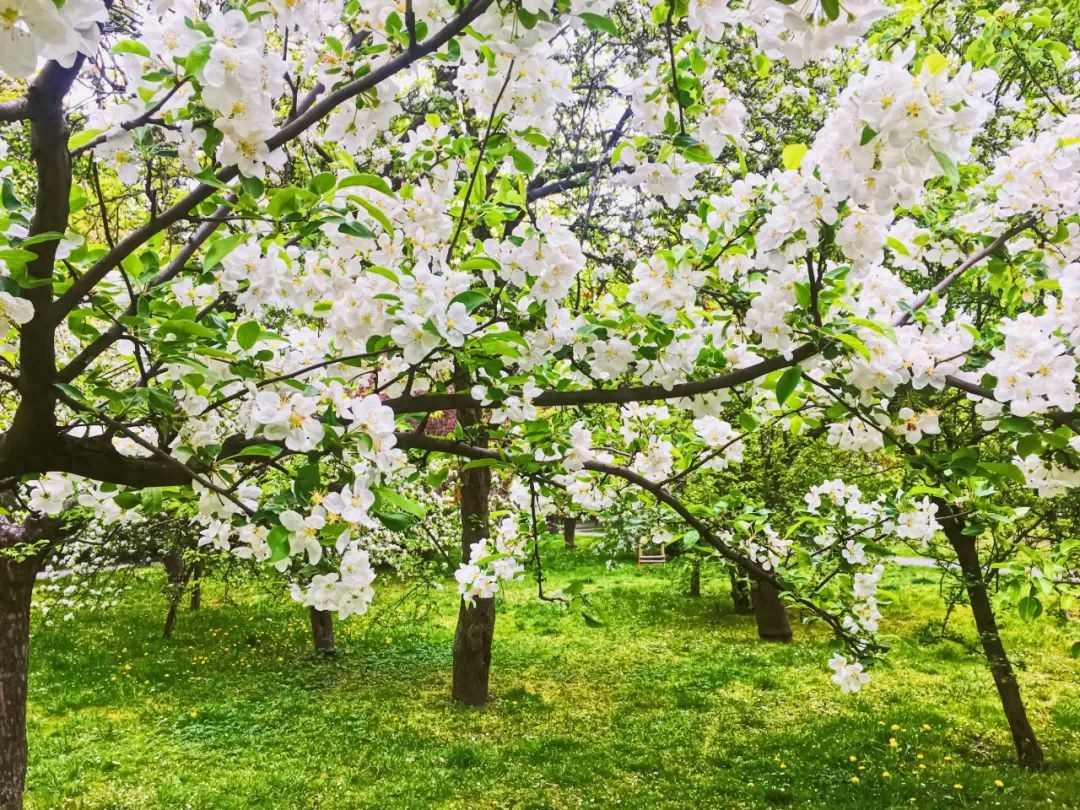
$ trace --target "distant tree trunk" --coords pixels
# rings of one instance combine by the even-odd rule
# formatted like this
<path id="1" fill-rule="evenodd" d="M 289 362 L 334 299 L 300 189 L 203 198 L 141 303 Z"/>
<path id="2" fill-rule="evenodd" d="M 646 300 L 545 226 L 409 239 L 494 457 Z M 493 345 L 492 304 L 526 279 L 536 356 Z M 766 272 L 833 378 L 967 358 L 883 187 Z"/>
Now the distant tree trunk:
<path id="1" fill-rule="evenodd" d="M 310 611 L 310 619 L 314 649 L 317 654 L 327 657 L 333 657 L 336 653 L 334 633 L 333 617 L 331 612 L 318 610 L 311 606 Z"/>
<path id="2" fill-rule="evenodd" d="M 786 607 L 781 599 L 779 590 L 772 584 L 766 581 L 754 581 L 752 587 L 752 600 L 753 610 L 757 624 L 758 634 L 761 639 L 769 641 L 790 642 L 792 638 L 792 633 L 787 614 Z"/>
<path id="3" fill-rule="evenodd" d="M 563 520 L 563 525 L 564 545 L 566 550 L 574 550 L 576 547 L 576 528 L 578 520 L 576 516 L 566 516 Z"/>
<path id="4" fill-rule="evenodd" d="M 729 568 L 729 576 L 731 584 L 731 592 L 735 613 L 738 615 L 750 615 L 754 613 L 752 601 L 751 589 L 748 580 L 738 574 L 737 569 Z"/>
<path id="5" fill-rule="evenodd" d="M 1031 770 L 1041 770 L 1045 764 L 1044 754 L 1029 721 L 1016 678 L 1002 641 L 982 570 L 975 538 L 964 533 L 965 521 L 961 516 L 951 512 L 951 506 L 939 501 L 939 518 L 945 534 L 956 554 L 984 654 L 988 662 L 1013 741 L 1020 767 Z"/>
<path id="6" fill-rule="evenodd" d="M 167 576 L 167 584 L 166 588 L 168 603 L 168 610 L 163 631 L 163 638 L 171 638 L 176 623 L 179 605 L 183 597 L 191 571 L 184 561 L 182 553 L 179 549 L 170 549 L 165 555 L 162 562 Z"/>
<path id="7" fill-rule="evenodd" d="M 189 607 L 190 611 L 195 612 L 201 609 L 202 594 L 201 583 L 201 563 L 195 563 L 192 567 L 192 587 Z"/>
<path id="8" fill-rule="evenodd" d="M 471 605 L 461 600 L 453 648 L 453 670 L 452 699 L 463 704 L 476 706 L 485 704 L 489 697 L 489 679 L 495 620 L 495 600 L 477 598 Z M 489 523 L 489 499 L 491 484 L 490 467 L 461 470 L 460 479 L 461 552 L 464 563 L 470 559 L 472 544 L 490 536 Z M 458 411 L 459 421 L 467 436 L 482 421 L 482 410 L 466 407 Z M 483 443 L 483 436 L 474 437 L 474 443 Z"/>
<path id="9" fill-rule="evenodd" d="M 19 562 L 0 553 L 0 810 L 22 810 L 27 762 L 26 712 L 29 653 L 30 615 L 32 592 L 42 559 L 35 556 Z"/>
<path id="10" fill-rule="evenodd" d="M 701 557 L 697 554 L 692 554 L 691 565 L 689 589 L 689 596 L 694 597 L 701 597 Z"/>

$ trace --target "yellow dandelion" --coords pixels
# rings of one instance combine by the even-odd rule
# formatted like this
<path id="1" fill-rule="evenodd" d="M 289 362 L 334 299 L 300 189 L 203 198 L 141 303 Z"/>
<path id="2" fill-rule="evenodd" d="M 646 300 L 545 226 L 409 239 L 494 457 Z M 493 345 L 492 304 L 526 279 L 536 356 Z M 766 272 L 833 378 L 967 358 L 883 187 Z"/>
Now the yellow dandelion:
<path id="1" fill-rule="evenodd" d="M 953 787 L 958 790 L 959 790 L 963 789 L 963 785 L 959 783 L 955 783 Z"/>
<path id="2" fill-rule="evenodd" d="M 883 771 L 882 776 L 883 777 L 888 779 L 891 775 L 889 771 Z"/>
<path id="3" fill-rule="evenodd" d="M 1004 788 L 1004 784 L 1000 779 L 996 779 L 995 781 L 994 779 L 994 784 L 997 789 L 1002 789 Z"/>
<path id="4" fill-rule="evenodd" d="M 854 784 L 859 784 L 861 779 L 857 776 L 853 776 L 850 781 Z"/>

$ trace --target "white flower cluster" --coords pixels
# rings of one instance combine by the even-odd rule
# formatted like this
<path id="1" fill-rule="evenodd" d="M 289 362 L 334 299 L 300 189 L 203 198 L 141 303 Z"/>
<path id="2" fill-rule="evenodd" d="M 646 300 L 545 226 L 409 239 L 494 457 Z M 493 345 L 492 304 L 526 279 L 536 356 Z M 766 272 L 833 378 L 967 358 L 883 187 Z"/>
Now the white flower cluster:
<path id="1" fill-rule="evenodd" d="M 774 58 L 784 58 L 797 67 L 825 56 L 834 48 L 852 44 L 865 33 L 873 23 L 891 13 L 888 7 L 872 0 L 849 0 L 843 4 L 840 16 L 834 21 L 825 16 L 824 5 L 810 0 L 798 0 L 792 3 L 782 3 L 777 0 L 752 0 L 735 5 L 729 0 L 694 0 L 690 4 L 688 21 L 691 28 L 700 31 L 705 38 L 719 42 L 728 26 L 746 25 L 757 33 L 759 45 L 765 54 Z"/>
<path id="2" fill-rule="evenodd" d="M 485 538 L 471 545 L 469 562 L 461 565 L 455 573 L 460 593 L 464 601 L 472 604 L 476 598 L 492 598 L 499 589 L 499 581 L 511 581 L 520 577 L 524 570 L 521 560 L 524 554 L 526 538 L 520 535 L 517 520 L 508 516 L 497 525 L 494 540 Z"/>
<path id="3" fill-rule="evenodd" d="M 33 74 L 41 61 L 54 60 L 66 67 L 72 67 L 78 54 L 91 54 L 97 50 L 100 33 L 99 25 L 107 21 L 108 13 L 103 0 L 69 0 L 59 7 L 51 0 L 0 0 L 0 70 L 15 78 L 26 78 Z"/>
<path id="4" fill-rule="evenodd" d="M 374 596 L 372 584 L 377 576 L 371 565 L 369 553 L 352 542 L 342 554 L 338 571 L 313 576 L 306 590 L 294 585 L 292 595 L 294 600 L 321 611 L 334 612 L 342 619 L 365 614 Z"/>

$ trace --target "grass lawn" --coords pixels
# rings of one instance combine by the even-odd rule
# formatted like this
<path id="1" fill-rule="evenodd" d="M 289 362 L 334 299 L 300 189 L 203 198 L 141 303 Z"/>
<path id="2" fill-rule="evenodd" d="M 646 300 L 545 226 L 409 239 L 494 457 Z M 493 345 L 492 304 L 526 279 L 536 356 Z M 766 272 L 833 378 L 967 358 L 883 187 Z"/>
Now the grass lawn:
<path id="1" fill-rule="evenodd" d="M 1051 767 L 1045 775 L 1018 772 L 988 671 L 959 644 L 920 640 L 927 623 L 942 616 L 934 570 L 907 570 L 885 585 L 899 597 L 885 612 L 895 649 L 861 694 L 845 697 L 830 682 L 823 630 L 796 626 L 796 644 L 774 645 L 756 642 L 752 618 L 732 615 L 725 577 L 706 565 L 702 599 L 685 597 L 685 569 L 676 564 L 640 570 L 628 564 L 610 573 L 587 552 L 552 551 L 545 567 L 551 589 L 583 577 L 605 626 L 591 628 L 579 615 L 537 600 L 533 582 L 516 584 L 500 598 L 492 676 L 493 704 L 481 710 L 456 707 L 448 699 L 456 594 L 448 586 L 425 613 L 414 602 L 389 610 L 403 591 L 384 577 L 371 615 L 338 625 L 338 660 L 312 659 L 303 609 L 251 585 L 208 585 L 203 611 L 182 614 L 173 640 L 159 638 L 164 609 L 159 571 L 144 571 L 121 608 L 48 625 L 35 618 L 30 695 L 29 808 L 569 808 L 574 807 L 695 808 L 1080 807 L 1080 662 L 1067 657 L 1071 630 L 1048 618 L 1028 625 L 1010 617 L 1004 633 Z M 966 610 L 951 625 L 974 639 Z"/>

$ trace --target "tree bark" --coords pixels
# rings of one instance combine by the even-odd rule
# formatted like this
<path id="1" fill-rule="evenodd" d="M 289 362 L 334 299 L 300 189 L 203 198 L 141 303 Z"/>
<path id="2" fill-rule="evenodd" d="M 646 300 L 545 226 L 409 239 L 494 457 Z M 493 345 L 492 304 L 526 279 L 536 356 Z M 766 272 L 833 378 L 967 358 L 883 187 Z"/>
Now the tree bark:
<path id="1" fill-rule="evenodd" d="M 163 631 L 163 639 L 171 638 L 177 620 L 178 608 L 188 581 L 190 571 L 184 562 L 182 554 L 178 549 L 169 549 L 162 560 L 167 579 L 168 610 Z"/>
<path id="2" fill-rule="evenodd" d="M 787 614 L 786 607 L 782 601 L 778 589 L 771 583 L 761 580 L 753 582 L 751 590 L 753 610 L 757 624 L 759 638 L 769 641 L 788 642 L 792 641 L 792 633 Z"/>
<path id="3" fill-rule="evenodd" d="M 982 570 L 975 538 L 964 533 L 965 523 L 963 518 L 955 513 L 949 514 L 950 506 L 939 502 L 939 518 L 946 536 L 956 555 L 985 657 L 988 662 L 1013 741 L 1020 767 L 1029 770 L 1041 770 L 1045 764 L 1044 754 L 1029 721 L 1018 683 L 1002 641 Z"/>
<path id="4" fill-rule="evenodd" d="M 690 579 L 689 588 L 689 596 L 694 597 L 701 597 L 701 557 L 697 554 L 693 554 L 691 561 Z"/>
<path id="5" fill-rule="evenodd" d="M 495 605 L 493 599 L 476 598 L 471 605 L 461 600 L 453 648 L 453 670 L 452 699 L 463 704 L 476 706 L 485 704 L 489 698 L 489 679 L 495 620 Z M 489 499 L 491 484 L 491 474 L 489 466 L 462 470 L 460 476 L 461 495 L 460 504 L 462 561 L 467 563 L 471 556 L 471 545 L 490 536 L 489 519 Z M 476 408 L 466 408 L 459 411 L 459 423 L 468 435 L 482 421 L 482 411 Z"/>
<path id="6" fill-rule="evenodd" d="M 731 584 L 731 592 L 734 610 L 737 615 L 750 615 L 754 613 L 751 591 L 748 580 L 743 577 L 733 568 L 729 568 L 729 576 Z"/>
<path id="7" fill-rule="evenodd" d="M 30 614 L 32 591 L 41 563 L 40 557 L 35 556 L 19 562 L 0 553 L 0 810 L 22 810 L 27 762 L 26 711 L 29 654 Z"/>
<path id="8" fill-rule="evenodd" d="M 336 653 L 333 619 L 332 613 L 311 607 L 310 616 L 313 644 L 316 654 L 326 657 L 333 657 Z"/>
<path id="9" fill-rule="evenodd" d="M 201 581 L 201 566 L 198 562 L 193 565 L 192 578 L 193 581 L 189 608 L 191 612 L 195 612 L 201 609 L 202 594 Z"/>
<path id="10" fill-rule="evenodd" d="M 576 528 L 578 520 L 576 516 L 566 516 L 563 520 L 563 525 L 564 545 L 566 550 L 575 550 L 576 546 Z"/>

